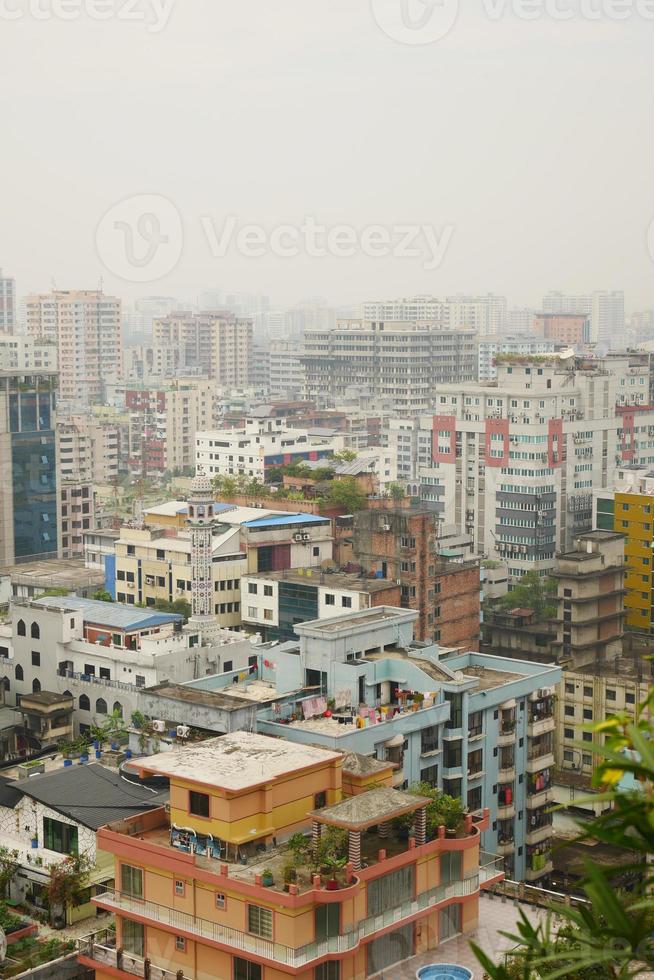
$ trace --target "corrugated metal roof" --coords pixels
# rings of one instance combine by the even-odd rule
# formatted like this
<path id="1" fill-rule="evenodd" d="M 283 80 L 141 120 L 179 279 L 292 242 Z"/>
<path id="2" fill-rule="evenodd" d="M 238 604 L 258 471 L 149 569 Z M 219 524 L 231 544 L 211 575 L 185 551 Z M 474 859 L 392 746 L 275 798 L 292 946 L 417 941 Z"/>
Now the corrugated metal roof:
<path id="1" fill-rule="evenodd" d="M 280 513 L 276 515 L 248 521 L 243 524 L 247 527 L 285 526 L 303 524 L 329 524 L 329 518 L 325 518 L 318 516 L 305 513 L 287 514 Z"/>
<path id="2" fill-rule="evenodd" d="M 75 596 L 49 596 L 34 600 L 35 604 L 67 610 L 79 610 L 83 615 L 84 621 L 111 628 L 126 630 L 143 629 L 183 621 L 183 615 L 162 612 L 150 613 L 143 609 L 124 604 L 105 602 L 87 599 Z"/>

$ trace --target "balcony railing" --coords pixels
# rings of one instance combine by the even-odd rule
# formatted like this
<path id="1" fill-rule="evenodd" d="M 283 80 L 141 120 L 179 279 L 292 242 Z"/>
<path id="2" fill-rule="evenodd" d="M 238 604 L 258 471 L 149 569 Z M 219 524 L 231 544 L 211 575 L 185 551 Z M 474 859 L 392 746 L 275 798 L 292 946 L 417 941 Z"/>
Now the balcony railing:
<path id="1" fill-rule="evenodd" d="M 94 899 L 102 906 L 127 915 L 136 915 L 176 931 L 189 933 L 202 939 L 294 968 L 301 968 L 327 955 L 352 951 L 365 939 L 416 914 L 455 898 L 462 898 L 475 894 L 486 882 L 496 881 L 501 871 L 501 859 L 493 855 L 492 860 L 480 867 L 479 872 L 459 880 L 447 883 L 420 894 L 417 898 L 360 921 L 343 934 L 295 948 L 254 936 L 236 929 L 206 920 L 110 889 Z"/>
<path id="2" fill-rule="evenodd" d="M 189 980 L 182 971 L 176 972 L 157 966 L 149 961 L 123 950 L 118 950 L 111 942 L 109 938 L 103 939 L 99 934 L 96 942 L 96 934 L 78 940 L 78 954 L 92 960 L 96 963 L 123 971 L 125 973 L 150 980 Z"/>

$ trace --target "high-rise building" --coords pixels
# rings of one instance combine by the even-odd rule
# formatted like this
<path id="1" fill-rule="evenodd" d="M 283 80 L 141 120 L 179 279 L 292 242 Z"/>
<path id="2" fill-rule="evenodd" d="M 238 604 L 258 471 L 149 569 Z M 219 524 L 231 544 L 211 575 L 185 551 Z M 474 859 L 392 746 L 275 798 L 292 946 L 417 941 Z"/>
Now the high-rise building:
<path id="1" fill-rule="evenodd" d="M 455 330 L 462 329 L 470 329 L 481 336 L 494 335 L 504 331 L 507 319 L 507 298 L 490 294 L 478 296 L 458 294 L 444 298 L 429 296 L 418 296 L 385 301 L 371 301 L 363 303 L 361 309 L 362 320 L 381 322 L 392 321 L 429 321 L 442 327 Z"/>
<path id="2" fill-rule="evenodd" d="M 271 398 L 298 399 L 302 396 L 305 384 L 305 373 L 301 358 L 301 353 L 297 342 L 286 337 L 271 341 L 269 351 L 270 391 Z"/>
<path id="3" fill-rule="evenodd" d="M 155 320 L 153 326 L 153 342 L 155 346 L 178 346 L 182 352 L 182 366 L 184 370 L 197 369 L 224 387 L 243 387 L 248 385 L 252 364 L 252 350 L 253 328 L 251 319 L 240 318 L 229 312 L 216 311 L 197 314 L 185 312 L 173 313 L 166 317 Z"/>
<path id="4" fill-rule="evenodd" d="M 432 323 L 392 321 L 342 320 L 334 330 L 305 332 L 302 360 L 306 374 L 305 397 L 313 401 L 334 405 L 344 400 L 353 387 L 367 390 L 370 396 L 378 401 L 393 400 L 397 413 L 411 416 L 430 407 L 436 385 L 446 382 L 466 383 L 475 380 L 477 371 L 474 331 L 442 329 Z"/>
<path id="5" fill-rule="evenodd" d="M 445 525 L 457 526 L 473 537 L 476 550 L 488 558 L 505 560 L 514 579 L 530 569 L 546 575 L 554 566 L 555 552 L 569 550 L 580 533 L 592 529 L 592 489 L 610 486 L 615 466 L 629 461 L 654 464 L 654 410 L 649 407 L 649 367 L 636 356 L 585 359 L 581 357 L 498 355 L 498 380 L 484 385 L 445 385 L 436 392 L 437 413 L 410 419 L 393 419 L 389 424 L 389 446 L 395 449 L 398 461 L 398 478 L 408 481 L 414 494 L 430 504 Z"/>
<path id="6" fill-rule="evenodd" d="M 0 270 L 0 333 L 6 333 L 11 334 L 15 332 L 16 328 L 16 294 L 15 279 L 3 276 L 1 268 Z"/>
<path id="7" fill-rule="evenodd" d="M 57 557 L 58 542 L 56 441 L 54 419 L 57 373 L 44 371 L 38 374 L 26 374 L 22 372 L 0 372 L 0 464 L 3 476 L 3 490 L 0 496 L 0 561 L 2 565 L 42 557 Z"/>
<path id="8" fill-rule="evenodd" d="M 42 340 L 15 334 L 4 333 L 0 335 L 0 370 L 33 371 L 39 372 L 43 369 L 56 371 L 58 367 L 58 353 L 56 344 L 49 340 Z"/>
<path id="9" fill-rule="evenodd" d="M 608 347 L 618 348 L 622 345 L 625 325 L 624 296 L 623 291 L 596 291 L 590 294 L 580 295 L 568 295 L 558 292 L 550 292 L 544 297 L 542 308 L 544 313 L 562 313 L 586 315 L 590 317 L 590 330 L 589 341 Z"/>
<path id="10" fill-rule="evenodd" d="M 427 321 L 449 325 L 447 304 L 444 300 L 431 296 L 418 296 L 385 301 L 371 301 L 363 303 L 361 309 L 361 318 L 366 321 L 400 321 L 404 322 L 419 321 Z"/>
<path id="11" fill-rule="evenodd" d="M 579 348 L 588 343 L 590 339 L 590 318 L 587 314 L 565 313 L 539 313 L 534 316 L 534 332 L 546 340 L 573 347 Z"/>
<path id="12" fill-rule="evenodd" d="M 112 483 L 117 478 L 120 467 L 120 428 L 117 423 L 85 414 L 57 418 L 57 457 L 59 470 L 62 481 L 76 481 L 95 485 Z"/>
<path id="13" fill-rule="evenodd" d="M 57 291 L 47 294 L 28 296 L 26 300 L 27 332 L 31 338 L 55 341 L 58 347 L 60 382 L 59 401 L 68 405 L 84 407 L 105 401 L 105 384 L 117 381 L 122 375 L 122 346 L 121 303 L 120 299 L 106 295 L 100 291 Z"/>

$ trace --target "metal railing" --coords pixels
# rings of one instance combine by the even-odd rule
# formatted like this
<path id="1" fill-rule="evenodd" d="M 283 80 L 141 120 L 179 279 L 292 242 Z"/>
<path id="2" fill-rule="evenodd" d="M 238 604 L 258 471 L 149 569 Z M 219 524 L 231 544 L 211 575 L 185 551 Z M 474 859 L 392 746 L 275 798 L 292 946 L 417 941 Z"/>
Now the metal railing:
<path id="1" fill-rule="evenodd" d="M 489 872 L 489 866 L 463 879 L 443 884 L 380 914 L 359 921 L 343 934 L 294 948 L 148 901 L 110 889 L 95 898 L 99 903 L 120 913 L 133 914 L 154 922 L 245 953 L 294 968 L 301 968 L 327 955 L 352 951 L 364 940 L 382 930 L 451 899 L 468 897 L 479 891 L 480 883 L 499 874 L 494 862 L 503 860 L 494 856 L 493 871 Z"/>
<path id="2" fill-rule="evenodd" d="M 77 950 L 78 954 L 94 961 L 99 964 L 117 969 L 134 976 L 154 980 L 189 980 L 182 971 L 176 972 L 157 966 L 150 961 L 123 950 L 117 949 L 115 945 L 111 945 L 111 939 L 99 933 L 78 939 Z"/>

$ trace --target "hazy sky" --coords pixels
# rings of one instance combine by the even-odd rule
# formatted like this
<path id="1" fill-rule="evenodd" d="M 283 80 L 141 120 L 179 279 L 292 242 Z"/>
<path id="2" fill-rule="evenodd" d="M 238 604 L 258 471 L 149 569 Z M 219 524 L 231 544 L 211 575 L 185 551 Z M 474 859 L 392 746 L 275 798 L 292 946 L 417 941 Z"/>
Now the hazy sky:
<path id="1" fill-rule="evenodd" d="M 654 307 L 654 266 L 646 240 L 654 213 L 654 20 L 643 17 L 637 0 L 557 0 L 558 8 L 574 8 L 572 20 L 560 21 L 550 12 L 535 20 L 487 12 L 503 0 L 467 0 L 448 36 L 428 45 L 402 43 L 383 32 L 374 16 L 397 24 L 400 0 L 176 0 L 162 29 L 164 15 L 145 0 L 133 11 L 149 20 L 128 20 L 127 0 L 94 0 L 118 17 L 98 22 L 85 14 L 67 22 L 53 15 L 52 0 L 0 0 L 0 57 L 4 72 L 0 265 L 17 278 L 19 291 L 96 286 L 102 275 L 106 289 L 128 299 L 155 292 L 190 297 L 204 287 L 269 293 L 277 306 L 318 294 L 335 304 L 421 292 L 497 291 L 516 305 L 536 303 L 548 288 L 574 291 L 625 288 L 629 308 Z M 148 241 L 167 237 L 173 268 L 159 281 L 125 282 L 116 248 L 130 236 L 131 204 L 107 217 L 98 246 L 95 232 L 104 214 L 124 198 L 159 195 L 171 202 L 169 213 L 148 200 L 142 240 L 131 238 L 139 275 L 147 276 Z M 445 251 L 437 268 L 421 232 L 419 257 L 361 254 L 361 236 L 369 225 L 381 226 L 396 244 L 398 226 L 428 226 Z M 298 252 L 294 258 L 273 254 L 267 241 L 261 257 L 241 253 L 232 239 L 222 255 L 213 255 L 205 231 L 211 223 L 218 238 L 229 215 L 236 234 L 243 224 L 262 227 L 255 240 L 282 225 L 296 229 L 296 239 L 281 231 L 281 244 Z M 305 217 L 322 226 L 348 225 L 343 251 L 355 250 L 352 257 L 306 255 Z M 406 0 L 411 18 L 427 14 L 420 0 Z M 629 15 L 623 22 L 610 18 L 615 6 Z M 604 2 L 606 9 L 597 21 L 587 17 Z M 436 8 L 432 17 L 448 17 L 452 9 Z M 168 213 L 180 215 L 181 235 Z"/>

